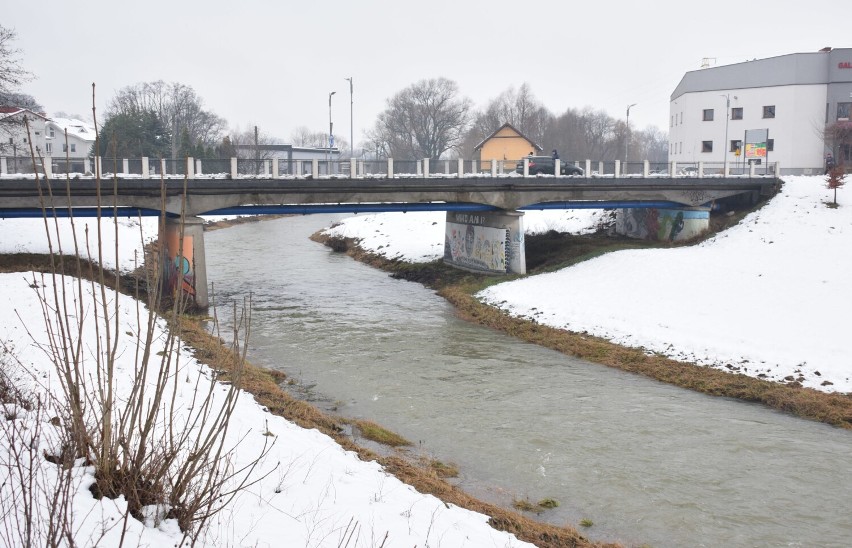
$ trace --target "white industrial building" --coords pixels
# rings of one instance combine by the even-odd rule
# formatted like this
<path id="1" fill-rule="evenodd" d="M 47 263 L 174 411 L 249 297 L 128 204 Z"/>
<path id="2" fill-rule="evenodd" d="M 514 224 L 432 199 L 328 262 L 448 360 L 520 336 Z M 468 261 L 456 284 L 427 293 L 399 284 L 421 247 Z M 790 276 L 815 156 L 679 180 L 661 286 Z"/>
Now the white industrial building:
<path id="1" fill-rule="evenodd" d="M 814 53 L 797 53 L 698 70 L 686 73 L 672 94 L 670 105 L 669 160 L 681 165 L 702 163 L 710 169 L 719 169 L 727 164 L 731 172 L 747 167 L 747 160 L 763 166 L 778 164 L 781 174 L 809 174 L 822 172 L 829 152 L 840 163 L 852 165 L 852 54 L 852 48 L 825 48 Z M 752 130 L 768 130 L 768 139 L 763 150 L 750 145 L 746 159 L 746 145 L 753 143 L 753 136 L 763 132 Z M 749 140 L 744 139 L 748 129 Z"/>

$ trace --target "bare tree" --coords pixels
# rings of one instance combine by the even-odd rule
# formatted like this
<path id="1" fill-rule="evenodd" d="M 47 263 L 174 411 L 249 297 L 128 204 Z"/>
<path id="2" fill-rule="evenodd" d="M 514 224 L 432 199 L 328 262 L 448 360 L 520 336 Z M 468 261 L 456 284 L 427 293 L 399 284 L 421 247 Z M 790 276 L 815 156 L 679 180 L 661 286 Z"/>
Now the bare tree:
<path id="1" fill-rule="evenodd" d="M 471 100 L 459 95 L 458 85 L 453 81 L 443 78 L 422 80 L 403 90 L 387 101 L 387 108 L 379 116 L 375 128 L 370 134 L 370 140 L 382 143 L 380 148 L 384 148 L 394 157 L 407 159 L 436 158 L 459 145 L 469 125 L 470 120 Z"/>
<path id="2" fill-rule="evenodd" d="M 290 140 L 292 145 L 300 147 L 325 147 L 327 143 L 328 135 L 322 131 L 318 132 L 313 132 L 303 125 L 294 129 L 290 136 Z"/>
<path id="3" fill-rule="evenodd" d="M 122 88 L 110 102 L 107 112 L 106 123 L 112 116 L 152 112 L 169 132 L 171 140 L 171 154 L 173 159 L 186 155 L 191 151 L 199 149 L 211 149 L 219 143 L 227 124 L 224 119 L 211 112 L 204 110 L 203 101 L 191 87 L 180 83 L 166 83 L 161 80 L 148 83 L 140 83 Z"/>
<path id="4" fill-rule="evenodd" d="M 12 42 L 16 39 L 16 34 L 14 30 L 8 29 L 0 25 L 0 97 L 15 92 L 19 87 L 33 78 L 32 74 L 24 69 L 21 65 L 19 60 L 20 50 L 12 47 Z"/>
<path id="5" fill-rule="evenodd" d="M 489 103 L 484 110 L 479 112 L 474 116 L 470 131 L 466 135 L 462 150 L 471 155 L 475 146 L 505 123 L 509 123 L 527 137 L 540 144 L 545 140 L 547 131 L 553 121 L 553 116 L 534 96 L 528 84 L 524 83 L 517 91 L 513 86 L 504 91 Z"/>

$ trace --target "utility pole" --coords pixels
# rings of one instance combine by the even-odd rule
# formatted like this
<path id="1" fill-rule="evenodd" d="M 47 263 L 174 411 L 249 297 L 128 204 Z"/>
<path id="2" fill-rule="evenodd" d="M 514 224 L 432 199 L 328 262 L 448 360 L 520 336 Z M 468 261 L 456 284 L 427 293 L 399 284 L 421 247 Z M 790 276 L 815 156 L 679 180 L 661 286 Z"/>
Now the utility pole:
<path id="1" fill-rule="evenodd" d="M 350 94 L 350 158 L 354 157 L 354 133 L 353 126 L 354 128 L 353 119 L 354 102 L 353 85 L 353 77 L 348 77 L 344 79 L 349 82 Z"/>
<path id="2" fill-rule="evenodd" d="M 331 91 L 328 96 L 329 118 L 329 131 L 327 153 L 327 174 L 331 175 L 331 150 L 333 146 L 334 139 L 333 138 L 332 106 L 332 97 L 337 91 Z"/>
<path id="3" fill-rule="evenodd" d="M 624 163 L 625 163 L 623 171 L 625 175 L 627 172 L 628 153 L 629 149 L 630 132 L 629 119 L 630 109 L 638 104 L 634 104 L 627 105 L 626 116 L 626 127 L 627 133 L 625 145 L 625 158 Z"/>

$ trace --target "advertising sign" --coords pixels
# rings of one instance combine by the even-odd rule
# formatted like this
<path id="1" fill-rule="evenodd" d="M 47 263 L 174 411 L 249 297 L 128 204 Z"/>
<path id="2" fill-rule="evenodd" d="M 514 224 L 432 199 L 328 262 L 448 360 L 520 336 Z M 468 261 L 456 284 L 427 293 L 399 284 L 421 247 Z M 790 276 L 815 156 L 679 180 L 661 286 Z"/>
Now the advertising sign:
<path id="1" fill-rule="evenodd" d="M 768 133 L 768 129 L 755 129 L 753 130 L 746 130 L 744 139 L 745 157 L 748 158 L 766 158 L 767 153 Z"/>

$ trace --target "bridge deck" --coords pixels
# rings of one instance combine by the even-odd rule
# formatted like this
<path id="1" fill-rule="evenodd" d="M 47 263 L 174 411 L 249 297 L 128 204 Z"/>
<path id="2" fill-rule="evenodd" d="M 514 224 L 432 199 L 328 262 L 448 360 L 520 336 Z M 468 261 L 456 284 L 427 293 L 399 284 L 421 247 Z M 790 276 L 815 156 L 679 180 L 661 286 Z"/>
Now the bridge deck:
<path id="1" fill-rule="evenodd" d="M 0 210 L 18 208 L 40 208 L 42 197 L 53 196 L 54 207 L 94 207 L 104 204 L 160 210 L 164 204 L 167 212 L 180 214 L 182 198 L 186 193 L 186 212 L 192 216 L 244 205 L 354 204 L 381 203 L 425 204 L 439 202 L 476 204 L 512 210 L 539 204 L 562 202 L 671 202 L 688 206 L 699 206 L 720 198 L 748 192 L 770 195 L 779 183 L 778 179 L 766 177 L 645 178 L 627 177 L 484 177 L 451 177 L 272 179 L 266 178 L 250 179 L 246 178 L 143 179 L 138 177 L 100 180 L 82 178 L 41 180 L 37 185 L 34 178 L 3 178 L 0 182 Z"/>

